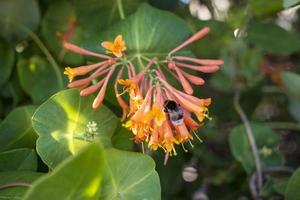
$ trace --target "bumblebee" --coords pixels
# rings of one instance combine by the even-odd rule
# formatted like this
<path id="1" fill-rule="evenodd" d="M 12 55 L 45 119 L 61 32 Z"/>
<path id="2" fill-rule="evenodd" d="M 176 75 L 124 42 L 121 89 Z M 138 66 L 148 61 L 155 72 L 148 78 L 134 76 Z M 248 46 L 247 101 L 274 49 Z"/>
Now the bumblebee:
<path id="1" fill-rule="evenodd" d="M 174 126 L 177 126 L 183 123 L 183 118 L 184 112 L 180 105 L 175 102 L 176 101 L 170 100 L 166 100 L 164 103 L 164 112 L 167 113 L 171 122 Z"/>

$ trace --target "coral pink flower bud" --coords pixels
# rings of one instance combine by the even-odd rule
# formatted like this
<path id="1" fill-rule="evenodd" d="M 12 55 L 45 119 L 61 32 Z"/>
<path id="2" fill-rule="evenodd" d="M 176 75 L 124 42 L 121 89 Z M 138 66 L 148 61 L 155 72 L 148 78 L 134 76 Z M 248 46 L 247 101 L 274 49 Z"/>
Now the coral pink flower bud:
<path id="1" fill-rule="evenodd" d="M 224 61 L 223 60 L 207 59 L 200 59 L 188 57 L 182 56 L 175 56 L 174 59 L 181 61 L 188 61 L 203 65 L 223 65 L 224 63 Z"/>
<path id="2" fill-rule="evenodd" d="M 109 72 L 104 81 L 103 85 L 98 94 L 96 98 L 94 99 L 92 107 L 95 109 L 99 107 L 102 104 L 106 90 L 108 82 L 114 71 L 115 67 L 112 67 Z"/>
<path id="3" fill-rule="evenodd" d="M 79 47 L 79 46 L 66 42 L 63 43 L 64 48 L 70 51 L 80 54 L 85 55 L 92 56 L 104 59 L 111 59 L 111 57 L 106 55 L 92 52 Z"/>
<path id="4" fill-rule="evenodd" d="M 218 71 L 220 67 L 215 65 L 205 66 L 198 66 L 186 64 L 184 63 L 176 62 L 177 67 L 178 66 L 183 67 L 194 70 L 199 71 L 205 73 L 212 73 Z"/>
<path id="5" fill-rule="evenodd" d="M 105 79 L 102 80 L 97 83 L 86 88 L 82 90 L 81 89 L 80 96 L 87 96 L 97 91 L 102 84 L 103 84 Z"/>
<path id="6" fill-rule="evenodd" d="M 176 67 L 175 66 L 175 70 L 179 78 L 181 84 L 184 90 L 187 94 L 193 94 L 193 89 L 189 83 L 178 68 Z"/>
<path id="7" fill-rule="evenodd" d="M 93 78 L 88 77 L 86 78 L 74 81 L 68 84 L 68 88 L 80 88 L 90 83 L 92 79 Z"/>
<path id="8" fill-rule="evenodd" d="M 187 73 L 184 71 L 179 69 L 181 72 L 189 81 L 190 82 L 196 85 L 203 85 L 205 83 L 204 79 L 203 79 L 200 77 L 195 76 Z"/>
<path id="9" fill-rule="evenodd" d="M 169 56 L 183 48 L 188 45 L 200 39 L 206 35 L 210 32 L 210 28 L 208 27 L 206 27 L 202 29 L 196 33 L 194 35 L 184 42 L 177 47 L 172 50 L 169 54 Z"/>

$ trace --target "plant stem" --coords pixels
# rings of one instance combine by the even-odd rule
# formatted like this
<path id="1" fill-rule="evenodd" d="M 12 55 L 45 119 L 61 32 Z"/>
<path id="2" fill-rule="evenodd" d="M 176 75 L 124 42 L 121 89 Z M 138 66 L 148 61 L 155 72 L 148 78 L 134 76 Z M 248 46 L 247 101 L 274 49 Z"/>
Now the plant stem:
<path id="1" fill-rule="evenodd" d="M 28 34 L 37 45 L 44 54 L 49 62 L 53 68 L 54 71 L 56 75 L 57 76 L 59 89 L 63 89 L 64 87 L 64 85 L 60 70 L 58 65 L 53 57 L 46 47 L 36 34 L 26 27 L 23 27 L 22 25 L 22 27 Z"/>
<path id="2" fill-rule="evenodd" d="M 117 0 L 117 4 L 119 13 L 121 19 L 124 20 L 125 18 L 124 10 L 123 9 L 122 0 Z"/>
<path id="3" fill-rule="evenodd" d="M 4 189 L 12 187 L 20 187 L 18 186 L 30 187 L 31 185 L 31 183 L 25 182 L 10 182 L 12 183 L 8 183 L 2 184 L 0 185 L 0 189 Z"/>
<path id="4" fill-rule="evenodd" d="M 237 112 L 239 115 L 246 129 L 246 131 L 251 148 L 255 163 L 256 168 L 257 178 L 258 191 L 260 191 L 262 187 L 263 180 L 262 173 L 262 169 L 258 151 L 252 128 L 251 129 L 250 123 L 247 117 L 240 104 L 240 98 L 241 94 L 240 91 L 240 87 L 236 88 L 234 98 L 234 107 Z"/>

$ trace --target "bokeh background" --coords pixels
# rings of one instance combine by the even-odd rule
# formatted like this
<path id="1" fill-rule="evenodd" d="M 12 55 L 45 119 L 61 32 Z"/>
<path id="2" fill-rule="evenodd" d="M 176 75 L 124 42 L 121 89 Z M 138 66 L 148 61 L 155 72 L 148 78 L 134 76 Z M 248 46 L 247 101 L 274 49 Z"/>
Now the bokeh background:
<path id="1" fill-rule="evenodd" d="M 194 55 L 201 58 L 220 58 L 225 62 L 221 70 L 214 74 L 205 76 L 206 85 L 195 89 L 195 95 L 201 97 L 212 97 L 213 103 L 210 109 L 212 120 L 207 122 L 198 132 L 204 143 L 194 142 L 194 148 L 189 147 L 187 153 L 178 147 L 178 155 L 169 159 L 168 166 L 163 166 L 164 152 L 148 152 L 156 160 L 156 168 L 159 174 L 162 190 L 162 199 L 178 200 L 183 199 L 203 200 L 212 199 L 230 200 L 235 199 L 243 200 L 255 198 L 268 199 L 300 199 L 300 172 L 296 171 L 300 164 L 300 59 L 300 9 L 299 0 L 145 0 L 122 0 L 125 18 L 134 14 L 143 3 L 147 3 L 153 8 L 172 13 L 182 19 L 194 33 L 206 25 L 211 28 L 210 34 L 190 47 Z M 83 56 L 66 52 L 61 45 L 61 40 L 65 40 L 86 48 L 99 51 L 101 41 L 107 39 L 101 34 L 113 27 L 117 27 L 121 20 L 116 0 L 0 0 L 0 152 L 14 147 L 7 147 L 7 137 L 4 133 L 16 126 L 27 127 L 34 109 L 55 93 L 66 88 L 67 80 L 63 73 L 64 66 L 76 66 L 88 62 Z M 263 175 L 263 185 L 259 189 L 256 173 L 256 165 L 245 125 L 250 127 L 256 144 Z M 118 146 L 123 149 L 139 151 L 140 147 L 133 144 L 125 130 L 124 136 L 115 140 L 128 140 Z M 112 98 L 113 92 L 109 90 L 104 104 L 114 110 L 118 110 Z M 176 36 L 176 31 L 160 33 L 168 37 Z M 40 161 L 38 170 L 42 172 L 48 168 Z"/>

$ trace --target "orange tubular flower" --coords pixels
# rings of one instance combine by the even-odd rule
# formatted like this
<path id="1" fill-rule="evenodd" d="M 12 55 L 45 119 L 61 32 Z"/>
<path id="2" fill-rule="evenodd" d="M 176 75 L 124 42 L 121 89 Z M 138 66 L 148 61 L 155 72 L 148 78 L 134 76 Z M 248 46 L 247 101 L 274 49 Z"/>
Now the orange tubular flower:
<path id="1" fill-rule="evenodd" d="M 125 43 L 122 38 L 122 35 L 118 35 L 115 39 L 114 42 L 112 42 L 106 41 L 101 43 L 101 46 L 105 48 L 108 52 L 113 54 L 117 57 L 121 57 L 123 52 L 124 51 L 126 50 L 126 46 Z"/>
<path id="2" fill-rule="evenodd" d="M 142 60 L 135 61 L 136 56 L 128 56 L 124 53 L 126 47 L 121 35 L 118 35 L 113 42 L 102 42 L 101 44 L 113 57 L 103 54 L 95 53 L 72 44 L 65 42 L 63 44 L 66 50 L 85 55 L 99 58 L 102 60 L 94 64 L 72 68 L 67 67 L 64 74 L 68 75 L 70 81 L 68 88 L 78 88 L 81 90 L 80 95 L 84 96 L 99 92 L 94 100 L 92 107 L 97 108 L 102 104 L 108 84 L 115 72 L 117 72 L 116 79 L 114 79 L 114 91 L 118 102 L 123 111 L 122 120 L 125 120 L 123 126 L 128 129 L 133 133 L 133 138 L 136 143 L 147 143 L 150 150 L 155 151 L 161 148 L 166 152 L 165 163 L 169 157 L 176 154 L 176 145 L 181 144 L 185 151 L 184 144 L 187 142 L 193 146 L 191 142 L 195 137 L 202 141 L 196 134 L 197 130 L 202 126 L 206 119 L 210 119 L 208 115 L 208 108 L 211 103 L 211 98 L 201 99 L 193 95 L 193 85 L 199 86 L 205 83 L 204 79 L 195 74 L 190 74 L 190 69 L 202 73 L 213 73 L 217 71 L 223 63 L 223 60 L 211 59 L 202 59 L 183 56 L 178 55 L 174 56 L 174 53 L 203 37 L 211 30 L 206 27 L 196 33 L 184 42 L 169 52 L 164 60 L 160 61 L 155 57 L 151 58 L 144 56 L 139 57 L 149 63 L 142 70 L 138 71 L 134 63 L 139 63 L 142 67 L 144 64 Z M 182 90 L 176 88 L 171 85 L 164 74 L 166 70 L 181 84 Z M 122 90 L 119 92 L 118 85 L 121 85 Z M 79 77 L 87 76 L 83 78 Z"/>

